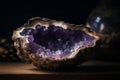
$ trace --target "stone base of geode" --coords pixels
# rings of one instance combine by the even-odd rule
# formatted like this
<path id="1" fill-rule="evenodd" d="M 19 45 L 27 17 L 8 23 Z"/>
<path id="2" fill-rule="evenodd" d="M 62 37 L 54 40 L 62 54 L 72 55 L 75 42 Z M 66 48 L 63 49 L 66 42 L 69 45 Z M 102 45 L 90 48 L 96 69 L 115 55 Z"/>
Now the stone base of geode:
<path id="1" fill-rule="evenodd" d="M 84 62 L 90 60 L 94 59 L 95 57 L 95 48 L 88 48 L 90 49 L 86 49 L 84 50 L 79 52 L 77 56 L 74 58 L 66 60 L 68 59 L 66 59 L 58 61 L 53 61 L 45 60 L 41 60 L 41 61 L 36 59 L 33 55 L 31 55 L 29 56 L 32 61 L 33 65 L 35 65 L 38 69 L 51 70 L 68 70 L 72 68 L 73 69 L 78 65 L 79 65 Z"/>

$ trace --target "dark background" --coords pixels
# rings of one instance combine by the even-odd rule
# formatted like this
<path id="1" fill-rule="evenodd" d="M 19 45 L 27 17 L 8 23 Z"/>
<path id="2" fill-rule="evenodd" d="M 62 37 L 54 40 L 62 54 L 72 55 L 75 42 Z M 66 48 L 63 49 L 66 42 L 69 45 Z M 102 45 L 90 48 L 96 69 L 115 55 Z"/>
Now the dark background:
<path id="1" fill-rule="evenodd" d="M 71 23 L 78 24 L 84 24 L 91 11 L 94 7 L 95 8 L 98 1 L 96 0 L 77 0 L 79 1 L 71 0 L 37 0 L 23 0 L 25 1 L 19 0 L 20 1 L 16 0 L 12 1 L 11 0 L 7 0 L 0 3 L 0 28 L 1 26 L 0 32 L 0 36 L 5 37 L 11 37 L 13 30 L 17 28 L 18 27 L 22 26 L 27 20 L 33 17 L 38 17 L 36 16 L 49 18 L 53 19 L 60 20 Z"/>

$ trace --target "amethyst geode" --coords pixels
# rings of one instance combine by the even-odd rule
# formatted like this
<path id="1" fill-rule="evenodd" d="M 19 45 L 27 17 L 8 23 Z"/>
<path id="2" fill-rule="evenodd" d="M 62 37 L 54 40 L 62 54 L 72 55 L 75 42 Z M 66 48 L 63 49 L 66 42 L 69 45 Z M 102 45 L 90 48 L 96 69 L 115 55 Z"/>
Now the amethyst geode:
<path id="1" fill-rule="evenodd" d="M 82 61 L 87 60 L 91 53 L 87 53 L 89 49 L 93 48 L 95 45 L 98 38 L 94 33 L 90 31 L 91 30 L 82 25 L 76 25 L 65 23 L 62 21 L 51 20 L 46 18 L 42 18 L 36 17 L 31 19 L 28 22 L 21 27 L 14 31 L 13 36 L 14 44 L 17 49 L 18 53 L 18 54 L 20 57 L 22 59 L 26 61 L 32 61 L 34 65 L 38 67 L 39 68 L 52 69 L 56 69 L 68 67 L 75 65 Z"/>

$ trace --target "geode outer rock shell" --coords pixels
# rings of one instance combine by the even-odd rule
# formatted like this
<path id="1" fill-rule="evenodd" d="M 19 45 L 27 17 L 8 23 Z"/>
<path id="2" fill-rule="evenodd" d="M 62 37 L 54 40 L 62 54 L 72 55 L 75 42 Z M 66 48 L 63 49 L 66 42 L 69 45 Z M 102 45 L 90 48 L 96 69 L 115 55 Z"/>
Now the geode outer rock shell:
<path id="1" fill-rule="evenodd" d="M 39 68 L 48 69 L 59 69 L 71 67 L 74 65 L 76 65 L 90 58 L 92 53 L 92 50 L 96 44 L 96 43 L 99 38 L 96 34 L 95 34 L 88 28 L 83 25 L 77 25 L 66 23 L 65 23 L 62 21 L 58 21 L 45 18 L 36 17 L 31 19 L 21 27 L 14 31 L 12 39 L 14 40 L 14 44 L 18 52 L 19 57 L 23 60 L 30 62 L 33 62 L 34 65 Z"/>

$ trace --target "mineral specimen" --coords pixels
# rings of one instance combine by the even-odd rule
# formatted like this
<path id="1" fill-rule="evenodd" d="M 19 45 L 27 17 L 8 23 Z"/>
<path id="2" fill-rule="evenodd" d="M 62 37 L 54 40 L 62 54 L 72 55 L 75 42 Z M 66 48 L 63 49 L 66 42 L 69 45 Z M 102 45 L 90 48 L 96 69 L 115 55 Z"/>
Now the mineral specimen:
<path id="1" fill-rule="evenodd" d="M 0 37 L 0 63 L 1 61 L 4 62 L 2 61 L 7 62 L 16 62 L 20 61 L 20 60 L 17 54 L 16 53 L 16 49 L 14 47 L 11 39 L 5 38 L 1 37 L 3 38 Z"/>
<path id="2" fill-rule="evenodd" d="M 39 68 L 50 69 L 58 69 L 72 66 L 82 62 L 83 61 L 88 59 L 92 52 L 90 53 L 88 53 L 89 50 L 93 48 L 96 45 L 96 41 L 100 38 L 98 36 L 94 34 L 91 30 L 83 25 L 77 25 L 66 23 L 65 23 L 62 21 L 51 20 L 51 19 L 35 17 L 31 19 L 21 27 L 14 31 L 13 35 L 12 39 L 13 37 L 15 47 L 17 48 L 18 54 L 20 57 L 22 59 L 26 61 L 32 61 L 35 66 Z"/>
<path id="3" fill-rule="evenodd" d="M 118 1 L 114 0 L 116 1 L 113 0 L 107 1 L 102 0 L 104 1 L 101 0 L 101 3 L 93 10 L 89 16 L 89 17 L 86 23 L 86 26 L 90 28 L 100 37 L 99 44 L 96 51 L 97 55 L 97 57 L 98 57 L 104 60 L 107 59 L 105 60 L 112 61 L 110 60 L 115 61 L 120 61 L 120 52 L 119 48 L 120 44 L 120 12 L 119 8 L 120 10 L 120 4 L 119 6 Z"/>

